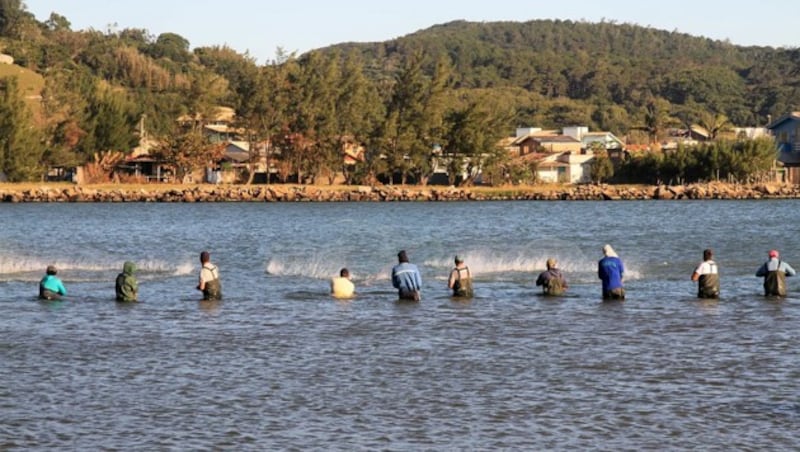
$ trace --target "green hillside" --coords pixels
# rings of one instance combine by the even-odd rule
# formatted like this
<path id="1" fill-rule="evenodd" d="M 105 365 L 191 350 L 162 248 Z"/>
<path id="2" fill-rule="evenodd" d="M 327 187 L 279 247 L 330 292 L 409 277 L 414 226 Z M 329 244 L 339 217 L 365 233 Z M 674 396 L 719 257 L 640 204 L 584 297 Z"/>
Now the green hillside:
<path id="1" fill-rule="evenodd" d="M 326 52 L 358 51 L 374 78 L 390 78 L 404 58 L 421 48 L 429 57 L 429 65 L 443 56 L 453 62 L 452 76 L 455 89 L 494 89 L 499 95 L 510 88 L 519 89 L 536 100 L 569 99 L 578 103 L 566 105 L 568 109 L 577 111 L 577 117 L 621 132 L 620 125 L 601 118 L 610 113 L 608 105 L 618 105 L 635 118 L 649 102 L 655 99 L 667 101 L 671 112 L 709 110 L 727 115 L 734 124 L 752 126 L 762 124 L 769 118 L 800 107 L 800 50 L 737 46 L 726 42 L 629 24 L 539 20 L 526 22 L 493 22 L 479 23 L 458 21 L 432 27 L 386 42 L 363 44 L 342 43 L 322 50 Z M 537 114 L 537 107 L 528 105 L 521 108 L 531 110 L 535 119 L 554 126 L 558 115 Z M 594 110 L 591 118 L 581 118 L 581 104 Z M 629 119 L 631 126 L 637 121 Z"/>
<path id="2" fill-rule="evenodd" d="M 16 77 L 18 82 L 18 88 L 32 112 L 37 118 L 41 118 L 41 96 L 45 82 L 43 77 L 39 74 L 33 71 L 14 64 L 4 64 L 0 63 L 0 79 L 11 77 Z"/>
<path id="3" fill-rule="evenodd" d="M 385 42 L 339 44 L 298 55 L 280 54 L 262 66 L 251 57 L 224 46 L 191 48 L 188 39 L 169 31 L 155 36 L 140 27 L 117 30 L 72 30 L 69 19 L 55 13 L 42 22 L 27 11 L 23 2 L 12 2 L 0 10 L 0 48 L 15 59 L 16 65 L 0 65 L 0 76 L 17 75 L 25 103 L 33 107 L 39 123 L 48 125 L 42 138 L 12 133 L 31 130 L 23 116 L 6 122 L 1 134 L 23 138 L 7 155 L 25 154 L 16 164 L 18 178 L 30 177 L 49 165 L 67 166 L 92 160 L 99 151 L 130 152 L 138 143 L 140 130 L 164 143 L 173 143 L 165 157 L 188 169 L 216 158 L 201 142 L 220 105 L 237 112 L 230 129 L 220 128 L 227 138 L 270 143 L 281 180 L 315 181 L 343 171 L 348 182 L 393 178 L 425 182 L 434 172 L 431 148 L 450 154 L 451 176 L 466 165 L 492 167 L 497 178 L 512 173 L 496 143 L 522 125 L 554 129 L 577 124 L 611 132 L 633 144 L 656 143 L 669 128 L 699 124 L 709 130 L 720 130 L 725 126 L 761 126 L 789 111 L 800 110 L 800 50 L 736 46 L 731 43 L 630 24 L 541 20 L 525 22 L 447 22 Z M 342 148 L 365 149 L 364 160 L 353 168 L 341 168 Z M 7 97 L 0 109 L 14 112 L 19 102 Z M 38 155 L 30 152 L 32 142 L 43 143 Z"/>

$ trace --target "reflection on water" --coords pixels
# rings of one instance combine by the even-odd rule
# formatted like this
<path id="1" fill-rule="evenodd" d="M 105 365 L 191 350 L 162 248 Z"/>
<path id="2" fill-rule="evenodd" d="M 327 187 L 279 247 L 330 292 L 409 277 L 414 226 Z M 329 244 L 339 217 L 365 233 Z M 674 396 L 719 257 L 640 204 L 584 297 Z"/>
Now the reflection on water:
<path id="1" fill-rule="evenodd" d="M 800 239 L 763 226 L 760 213 L 767 208 L 780 224 L 797 224 L 800 214 L 791 201 L 713 203 L 498 203 L 297 205 L 2 205 L 0 280 L 0 450 L 190 449 L 299 450 L 470 450 L 695 449 L 792 450 L 798 447 L 800 373 L 798 369 L 800 285 L 789 279 L 790 298 L 766 300 L 754 273 L 769 248 L 780 248 L 786 260 L 800 262 Z M 603 243 L 612 243 L 631 270 L 625 302 L 602 303 L 595 267 Z M 401 247 L 420 265 L 424 281 L 422 303 L 399 303 L 387 277 Z M 713 247 L 722 271 L 722 299 L 698 300 L 689 277 L 705 247 Z M 199 249 L 209 249 L 220 270 L 226 299 L 202 302 L 196 287 Z M 543 298 L 533 282 L 549 256 L 558 258 L 571 286 L 567 297 Z M 36 283 L 47 262 L 61 263 L 70 298 L 60 302 L 35 301 Z M 476 297 L 453 300 L 445 284 L 453 254 L 464 255 L 476 279 Z M 140 303 L 114 303 L 113 281 L 125 259 L 140 262 Z M 334 300 L 329 294 L 329 280 L 344 265 L 354 272 L 357 294 L 353 300 Z M 474 218 L 454 234 L 453 219 Z"/>

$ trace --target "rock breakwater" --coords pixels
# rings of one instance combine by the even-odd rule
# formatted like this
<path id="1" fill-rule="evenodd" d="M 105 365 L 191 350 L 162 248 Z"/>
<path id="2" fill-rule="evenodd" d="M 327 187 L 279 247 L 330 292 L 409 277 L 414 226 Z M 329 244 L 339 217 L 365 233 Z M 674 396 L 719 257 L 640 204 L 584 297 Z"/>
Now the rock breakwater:
<path id="1" fill-rule="evenodd" d="M 716 183 L 670 186 L 577 185 L 554 188 L 529 187 L 525 188 L 487 188 L 368 186 L 343 187 L 262 185 L 258 186 L 227 186 L 197 185 L 178 188 L 96 188 L 78 186 L 60 187 L 49 187 L 45 185 L 35 188 L 19 189 L 12 187 L 0 188 L 0 201 L 11 203 L 36 202 L 405 202 L 520 200 L 556 201 L 561 200 L 677 200 L 700 199 L 781 199 L 800 198 L 800 187 L 786 184 L 759 184 L 745 185 Z"/>

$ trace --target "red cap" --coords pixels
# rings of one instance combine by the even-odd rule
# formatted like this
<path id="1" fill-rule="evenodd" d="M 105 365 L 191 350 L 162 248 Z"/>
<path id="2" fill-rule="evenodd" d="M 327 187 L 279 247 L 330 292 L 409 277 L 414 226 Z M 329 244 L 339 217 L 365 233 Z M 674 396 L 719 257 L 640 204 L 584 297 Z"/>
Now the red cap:
<path id="1" fill-rule="evenodd" d="M 777 258 L 779 255 L 778 251 L 776 250 L 770 250 L 768 254 L 770 258 Z"/>

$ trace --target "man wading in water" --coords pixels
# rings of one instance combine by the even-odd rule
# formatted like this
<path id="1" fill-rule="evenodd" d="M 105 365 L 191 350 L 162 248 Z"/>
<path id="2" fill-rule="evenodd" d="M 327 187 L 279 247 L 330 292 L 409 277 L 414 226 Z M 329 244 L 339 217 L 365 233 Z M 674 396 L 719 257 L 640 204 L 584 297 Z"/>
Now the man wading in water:
<path id="1" fill-rule="evenodd" d="M 473 296 L 473 290 L 470 270 L 465 264 L 463 259 L 456 255 L 454 259 L 455 266 L 452 270 L 448 282 L 448 288 L 453 289 L 453 296 L 456 297 L 468 298 Z"/>
<path id="2" fill-rule="evenodd" d="M 774 296 L 785 297 L 787 292 L 786 289 L 786 277 L 796 275 L 795 271 L 788 263 L 784 262 L 779 259 L 779 254 L 777 250 L 771 250 L 768 254 L 769 260 L 762 265 L 756 272 L 756 276 L 764 278 L 763 288 L 764 286 L 765 296 Z"/>
<path id="3" fill-rule="evenodd" d="M 720 290 L 720 283 L 717 264 L 713 260 L 713 253 L 711 249 L 706 249 L 703 253 L 703 262 L 700 263 L 691 276 L 691 280 L 698 282 L 698 298 L 719 298 Z"/>
<path id="4" fill-rule="evenodd" d="M 221 284 L 219 278 L 218 268 L 210 262 L 210 255 L 207 251 L 203 251 L 200 256 L 200 261 L 202 265 L 197 289 L 203 292 L 204 300 L 220 300 L 222 296 L 221 293 Z"/>

